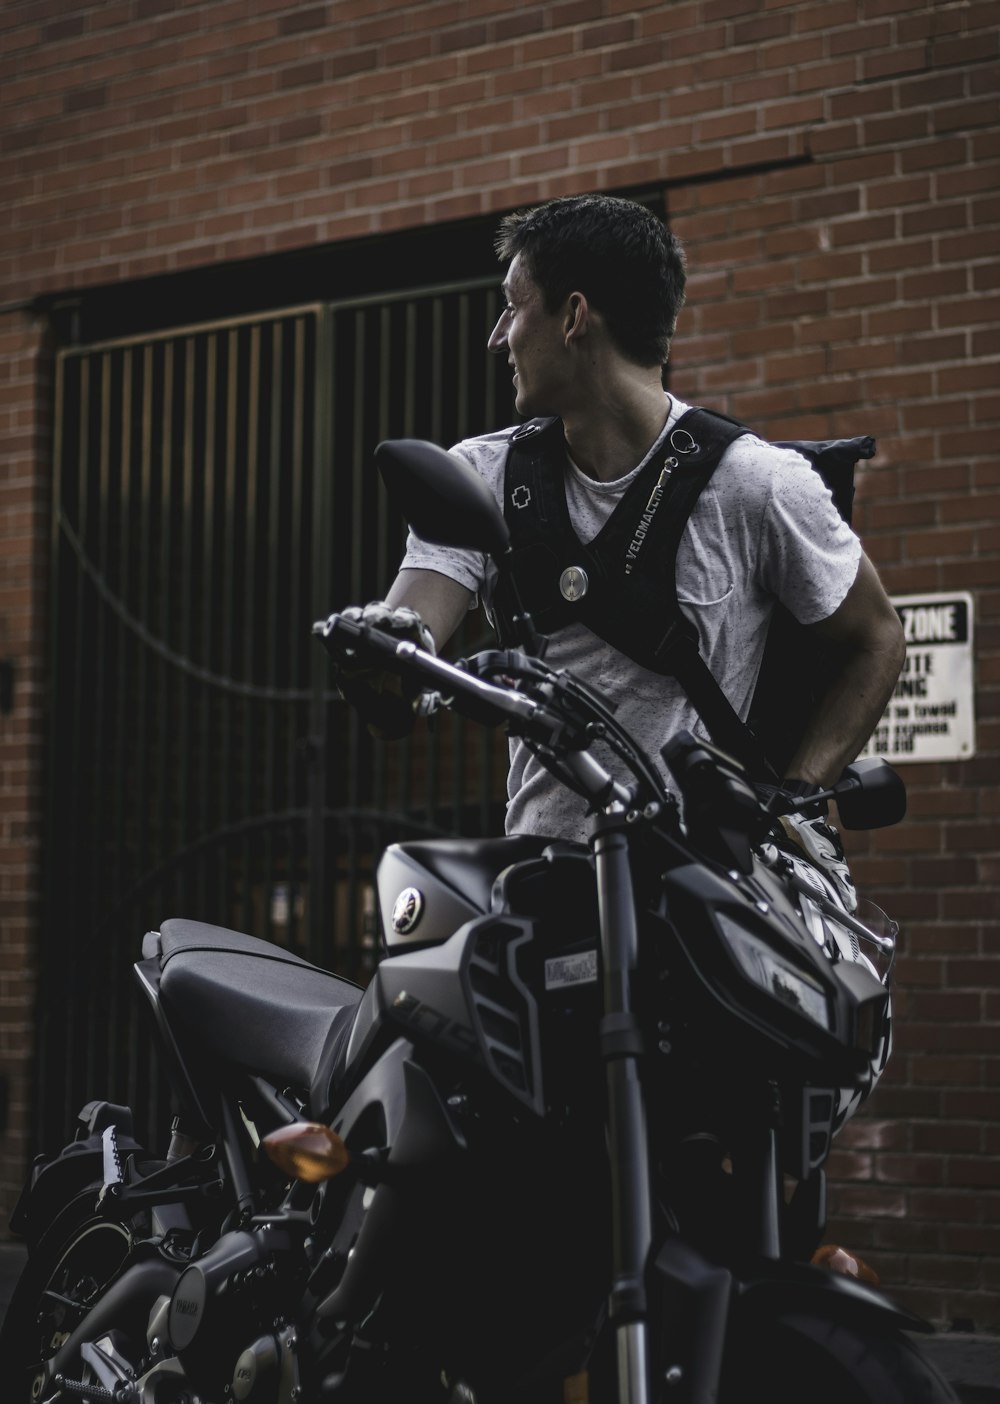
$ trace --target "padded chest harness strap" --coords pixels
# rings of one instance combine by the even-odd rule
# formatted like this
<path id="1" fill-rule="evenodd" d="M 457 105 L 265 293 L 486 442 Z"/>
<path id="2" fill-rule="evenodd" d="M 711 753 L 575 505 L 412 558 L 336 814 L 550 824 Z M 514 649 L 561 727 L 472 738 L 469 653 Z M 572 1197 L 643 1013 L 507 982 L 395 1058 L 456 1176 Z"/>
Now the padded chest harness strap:
<path id="1" fill-rule="evenodd" d="M 738 717 L 699 654 L 697 630 L 681 611 L 676 589 L 676 554 L 689 515 L 729 444 L 749 431 L 744 425 L 698 407 L 685 413 L 624 495 L 597 537 L 582 544 L 571 526 L 565 493 L 565 444 L 559 419 L 532 421 L 513 434 L 505 472 L 505 516 L 511 531 L 512 569 L 523 604 L 542 633 L 550 633 L 578 621 L 646 669 L 678 679 L 715 741 L 761 776 L 770 770 L 752 734 Z M 510 632 L 504 622 L 514 611 L 501 586 L 495 604 L 501 641 L 510 643 Z"/>

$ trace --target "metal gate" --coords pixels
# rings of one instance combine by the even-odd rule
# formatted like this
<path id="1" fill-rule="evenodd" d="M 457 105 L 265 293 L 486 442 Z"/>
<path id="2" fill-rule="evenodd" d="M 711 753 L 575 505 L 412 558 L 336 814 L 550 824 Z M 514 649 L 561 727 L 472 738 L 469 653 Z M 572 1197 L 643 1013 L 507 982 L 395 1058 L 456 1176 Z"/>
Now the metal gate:
<path id="1" fill-rule="evenodd" d="M 445 442 L 513 420 L 506 361 L 485 355 L 485 340 L 501 309 L 495 279 L 386 297 L 348 301 L 65 350 L 57 358 L 44 907 L 37 1073 L 40 1143 L 56 1146 L 82 1102 L 99 1094 L 143 1108 L 150 1133 L 167 1114 L 130 976 L 143 933 L 174 914 L 252 931 L 363 982 L 377 959 L 372 867 L 384 843 L 408 834 L 497 832 L 502 825 L 503 740 L 443 716 L 408 742 L 381 747 L 331 691 L 325 656 L 310 635 L 311 622 L 337 607 L 383 594 L 400 556 L 404 525 L 386 508 L 371 453 L 380 438 L 410 436 Z M 475 643 L 475 616 L 459 646 Z"/>

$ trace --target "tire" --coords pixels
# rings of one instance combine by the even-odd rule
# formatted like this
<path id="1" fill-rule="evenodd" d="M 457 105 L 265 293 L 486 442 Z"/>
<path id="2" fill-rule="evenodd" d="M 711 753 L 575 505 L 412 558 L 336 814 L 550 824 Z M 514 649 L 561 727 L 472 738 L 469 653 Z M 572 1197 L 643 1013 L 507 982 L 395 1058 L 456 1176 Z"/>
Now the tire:
<path id="1" fill-rule="evenodd" d="M 755 1318 L 727 1352 L 718 1404 L 742 1404 L 749 1398 L 765 1398 L 773 1404 L 855 1404 L 958 1404 L 957 1396 L 908 1338 L 892 1325 L 881 1331 L 866 1321 L 863 1325 L 847 1324 L 803 1313 L 786 1313 L 772 1322 Z"/>
<path id="2" fill-rule="evenodd" d="M 94 1209 L 100 1186 L 93 1185 L 73 1199 L 38 1240 L 15 1287 L 0 1333 L 0 1378 L 4 1383 L 4 1399 L 13 1404 L 31 1404 L 33 1383 L 39 1378 L 40 1366 L 52 1356 L 88 1310 L 129 1263 L 144 1222 L 140 1220 L 95 1215 Z"/>

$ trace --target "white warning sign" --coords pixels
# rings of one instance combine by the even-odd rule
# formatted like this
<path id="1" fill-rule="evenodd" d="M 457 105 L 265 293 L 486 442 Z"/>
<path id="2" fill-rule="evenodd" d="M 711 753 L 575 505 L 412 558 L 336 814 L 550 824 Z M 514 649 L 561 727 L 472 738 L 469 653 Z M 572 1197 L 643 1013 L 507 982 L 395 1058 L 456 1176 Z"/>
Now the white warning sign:
<path id="1" fill-rule="evenodd" d="M 966 759 L 975 753 L 973 653 L 973 602 L 970 593 L 892 597 L 904 629 L 907 656 L 890 702 L 863 755 L 880 755 L 893 762 L 923 762 Z"/>

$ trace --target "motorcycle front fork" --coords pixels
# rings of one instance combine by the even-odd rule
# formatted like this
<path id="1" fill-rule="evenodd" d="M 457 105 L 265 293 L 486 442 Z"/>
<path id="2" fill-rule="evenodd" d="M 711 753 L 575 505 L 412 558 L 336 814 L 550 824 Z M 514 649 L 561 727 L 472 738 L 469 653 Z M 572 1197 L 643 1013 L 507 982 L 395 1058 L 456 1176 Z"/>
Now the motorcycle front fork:
<path id="1" fill-rule="evenodd" d="M 645 1101 L 639 1071 L 643 1047 L 632 991 L 638 967 L 638 929 L 625 812 L 617 803 L 593 820 L 591 844 L 595 859 L 603 978 L 603 1011 L 599 1036 L 606 1072 L 612 1212 L 613 1271 L 608 1314 L 616 1334 L 619 1404 L 651 1404 L 652 1390 L 646 1273 L 652 1247 L 652 1190 Z M 736 1170 L 746 1214 L 739 1219 L 756 1227 L 756 1256 L 773 1259 L 781 1256 L 782 1174 L 775 1118 L 765 1115 L 755 1127 Z"/>
<path id="2" fill-rule="evenodd" d="M 625 813 L 617 803 L 594 819 L 591 841 L 595 859 L 603 977 L 603 1014 L 600 1026 L 600 1042 L 606 1070 L 611 1190 L 613 1263 L 609 1316 L 616 1334 L 620 1404 L 650 1404 L 650 1366 L 647 1325 L 648 1309 L 645 1275 L 652 1242 L 652 1199 L 646 1114 L 639 1069 L 642 1047 L 641 1033 L 633 1002 L 633 984 L 638 964 L 638 933 Z"/>

